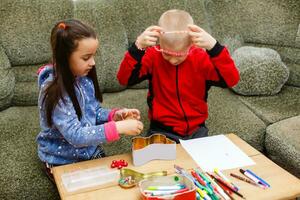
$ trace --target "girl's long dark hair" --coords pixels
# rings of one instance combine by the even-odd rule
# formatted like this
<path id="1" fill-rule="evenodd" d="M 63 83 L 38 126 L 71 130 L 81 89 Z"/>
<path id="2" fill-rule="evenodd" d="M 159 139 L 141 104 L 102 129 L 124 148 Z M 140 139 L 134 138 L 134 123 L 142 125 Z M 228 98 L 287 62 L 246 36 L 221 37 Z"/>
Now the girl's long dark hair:
<path id="1" fill-rule="evenodd" d="M 96 34 L 94 30 L 88 26 L 78 20 L 72 19 L 67 19 L 69 20 L 64 20 L 57 23 L 52 30 L 51 35 L 52 58 L 52 62 L 54 67 L 54 79 L 45 90 L 45 95 L 43 101 L 45 104 L 47 122 L 50 127 L 52 123 L 52 114 L 54 109 L 58 103 L 61 98 L 64 103 L 63 94 L 65 91 L 69 96 L 72 102 L 79 120 L 80 120 L 82 116 L 82 112 L 77 98 L 75 94 L 75 78 L 71 71 L 69 64 L 69 59 L 72 53 L 77 49 L 79 41 L 86 38 L 96 38 Z M 100 91 L 99 85 L 96 73 L 95 65 L 89 72 L 87 76 L 92 80 L 94 85 L 95 91 L 95 96 L 98 101 L 102 103 L 102 95 Z"/>

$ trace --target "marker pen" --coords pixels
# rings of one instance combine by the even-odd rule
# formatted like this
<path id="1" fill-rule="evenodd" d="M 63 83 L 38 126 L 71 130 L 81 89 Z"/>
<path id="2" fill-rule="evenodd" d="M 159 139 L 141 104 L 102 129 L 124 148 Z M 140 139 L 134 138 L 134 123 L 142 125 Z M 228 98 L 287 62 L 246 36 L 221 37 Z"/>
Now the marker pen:
<path id="1" fill-rule="evenodd" d="M 265 189 L 266 187 L 262 182 L 250 173 L 242 169 L 240 169 L 240 172 L 244 175 L 249 178 L 256 183 L 261 187 Z"/>
<path id="2" fill-rule="evenodd" d="M 152 196 L 157 196 L 170 195 L 177 194 L 185 192 L 189 190 L 188 188 L 183 188 L 185 189 L 175 190 L 144 190 L 145 195 L 146 194 L 150 194 Z"/>
<path id="3" fill-rule="evenodd" d="M 184 189 L 185 187 L 185 185 L 179 184 L 175 185 L 165 186 L 149 186 L 148 185 L 147 190 L 177 190 Z"/>
<path id="4" fill-rule="evenodd" d="M 237 192 L 239 189 L 240 188 L 233 183 L 232 182 L 232 181 L 227 178 L 219 169 L 215 168 L 214 171 L 216 174 L 220 176 L 223 180 L 227 182 L 227 183 L 232 185 Z"/>
<path id="5" fill-rule="evenodd" d="M 248 172 L 258 179 L 258 180 L 268 187 L 270 187 L 270 185 L 265 181 L 261 178 L 256 175 L 255 173 L 248 169 L 248 170 L 245 171 Z"/>

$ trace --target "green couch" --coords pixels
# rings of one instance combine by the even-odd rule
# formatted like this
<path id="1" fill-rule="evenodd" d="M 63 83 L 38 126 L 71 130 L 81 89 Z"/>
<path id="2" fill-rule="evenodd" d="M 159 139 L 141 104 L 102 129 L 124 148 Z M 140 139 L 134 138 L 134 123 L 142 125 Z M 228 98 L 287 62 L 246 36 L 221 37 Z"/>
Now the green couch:
<path id="1" fill-rule="evenodd" d="M 99 35 L 100 45 L 100 51 L 96 58 L 98 75 L 104 96 L 104 107 L 133 107 L 141 109 L 142 117 L 146 130 L 148 126 L 146 97 L 147 93 L 147 81 L 132 88 L 125 88 L 119 85 L 116 76 L 119 64 L 127 48 L 144 29 L 150 25 L 156 24 L 159 17 L 166 10 L 175 8 L 187 10 L 194 17 L 195 23 L 209 32 L 222 43 L 227 45 L 232 54 L 237 49 L 243 46 L 250 46 L 272 48 L 278 52 L 289 71 L 289 78 L 278 94 L 270 96 L 244 96 L 236 94 L 232 90 L 215 88 L 211 88 L 208 99 L 210 116 L 207 122 L 210 135 L 223 134 L 234 132 L 257 149 L 299 177 L 300 165 L 300 127 L 300 32 L 299 28 L 300 14 L 300 6 L 298 0 L 280 1 L 254 0 L 250 1 L 186 0 L 76 0 L 1 0 L 0 5 L 0 145 L 2 149 L 0 153 L 0 199 L 60 199 L 56 188 L 43 173 L 37 154 L 35 138 L 39 131 L 39 124 L 37 104 L 38 91 L 36 70 L 42 65 L 48 62 L 51 56 L 49 38 L 51 29 L 58 20 L 68 18 L 76 18 L 86 22 L 96 29 Z M 130 151 L 130 137 L 122 137 L 120 141 L 105 145 L 106 154 L 113 155 Z M 291 117 L 294 131 L 293 135 L 289 137 L 289 123 L 276 124 Z M 285 145 L 279 145 L 283 140 Z M 280 130 L 277 126 L 284 127 Z"/>

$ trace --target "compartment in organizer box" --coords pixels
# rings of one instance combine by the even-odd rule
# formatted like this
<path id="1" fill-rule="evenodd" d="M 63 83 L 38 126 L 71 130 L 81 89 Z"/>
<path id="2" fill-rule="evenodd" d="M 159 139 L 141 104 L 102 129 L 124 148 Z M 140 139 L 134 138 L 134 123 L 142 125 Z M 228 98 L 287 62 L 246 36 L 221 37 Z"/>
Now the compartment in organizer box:
<path id="1" fill-rule="evenodd" d="M 64 186 L 68 192 L 73 192 L 77 190 L 83 189 L 96 186 L 102 187 L 110 185 L 117 185 L 119 180 L 120 176 L 119 170 L 113 170 L 107 167 L 104 167 L 100 166 L 102 167 L 97 167 L 86 169 L 78 170 L 71 172 L 69 172 L 62 174 L 61 178 Z"/>
<path id="2" fill-rule="evenodd" d="M 166 199 L 179 200 L 195 200 L 196 198 L 196 188 L 193 182 L 189 179 L 183 176 L 179 175 L 174 175 L 172 176 L 168 176 L 154 177 L 140 181 L 139 184 L 140 191 L 142 195 L 142 199 L 145 200 L 162 200 Z M 181 193 L 175 194 L 174 194 L 159 196 L 153 196 L 149 195 L 144 192 L 149 186 L 171 186 L 176 184 L 180 184 L 185 185 L 188 189 L 189 190 Z"/>

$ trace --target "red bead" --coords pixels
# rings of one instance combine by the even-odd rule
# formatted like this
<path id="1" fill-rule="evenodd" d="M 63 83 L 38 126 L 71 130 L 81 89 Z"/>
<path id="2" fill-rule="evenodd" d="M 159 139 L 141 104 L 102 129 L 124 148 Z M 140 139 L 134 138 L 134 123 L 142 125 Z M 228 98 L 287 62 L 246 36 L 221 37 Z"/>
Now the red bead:
<path id="1" fill-rule="evenodd" d="M 113 164 L 117 164 L 119 162 L 117 160 L 113 160 L 112 162 Z"/>
<path id="2" fill-rule="evenodd" d="M 124 160 L 120 160 L 118 164 L 119 164 L 123 166 L 125 161 Z"/>
<path id="3" fill-rule="evenodd" d="M 113 160 L 111 164 L 111 168 L 116 168 L 121 169 L 123 167 L 127 167 L 128 165 L 128 163 L 123 159 L 119 159 L 121 160 Z"/>
<path id="4" fill-rule="evenodd" d="M 117 165 L 119 166 L 116 168 L 120 169 L 124 166 L 120 165 Z"/>
<path id="5" fill-rule="evenodd" d="M 115 168 L 116 166 L 113 162 L 111 165 L 111 168 Z"/>

